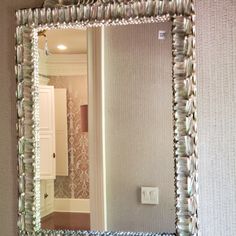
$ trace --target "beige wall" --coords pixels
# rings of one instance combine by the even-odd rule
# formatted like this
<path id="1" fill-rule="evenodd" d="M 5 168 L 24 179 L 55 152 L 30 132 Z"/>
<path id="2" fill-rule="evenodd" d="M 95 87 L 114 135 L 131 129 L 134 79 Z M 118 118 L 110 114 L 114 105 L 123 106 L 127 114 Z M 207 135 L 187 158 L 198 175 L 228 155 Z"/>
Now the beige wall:
<path id="1" fill-rule="evenodd" d="M 198 137 L 199 145 L 198 149 L 200 158 L 199 167 L 200 195 L 200 218 L 203 235 L 226 236 L 235 234 L 236 230 L 236 127 L 236 26 L 236 0 L 216 1 L 197 1 L 197 29 L 197 46 L 198 104 Z"/>
<path id="2" fill-rule="evenodd" d="M 235 146 L 235 132 L 236 127 L 234 123 L 236 118 L 235 94 L 236 94 L 235 76 L 236 60 L 235 56 L 236 34 L 235 26 L 236 4 L 235 0 L 227 0 L 223 1 L 219 0 L 198 0 L 196 4 L 197 18 L 197 42 L 198 70 L 198 126 L 200 166 L 200 218 L 202 230 L 202 235 L 215 236 L 233 235 L 236 231 L 236 214 L 235 209 L 236 199 Z M 15 105 L 14 92 L 15 88 L 14 73 L 14 9 L 35 6 L 40 6 L 43 0 L 2 0 L 0 8 L 0 36 L 1 40 L 0 49 L 0 77 L 1 81 L 0 92 L 0 128 L 1 132 L 0 143 L 0 222 L 1 235 L 8 236 L 16 236 L 17 194 L 16 166 L 15 111 Z"/>
<path id="3" fill-rule="evenodd" d="M 106 154 L 107 222 L 108 230 L 163 232 L 175 232 L 175 203 L 174 180 L 173 140 L 172 107 L 172 79 L 171 22 L 159 24 L 147 24 L 123 26 L 114 26 L 106 28 L 104 34 L 105 54 L 105 139 Z M 144 205 L 140 203 L 141 193 L 140 186 L 151 186 L 159 188 L 159 205 Z M 158 40 L 158 30 L 166 30 L 167 34 L 166 40 Z"/>

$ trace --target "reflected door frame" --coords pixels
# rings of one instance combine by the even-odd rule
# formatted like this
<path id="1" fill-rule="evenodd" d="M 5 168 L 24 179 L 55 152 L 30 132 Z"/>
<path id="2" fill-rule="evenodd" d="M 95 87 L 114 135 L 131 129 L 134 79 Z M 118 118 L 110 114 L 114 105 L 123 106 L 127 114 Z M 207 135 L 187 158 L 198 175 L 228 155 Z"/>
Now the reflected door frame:
<path id="1" fill-rule="evenodd" d="M 89 130 L 88 134 L 89 140 L 89 176 L 90 210 L 90 226 L 91 230 L 98 230 L 102 231 L 107 230 L 106 201 L 106 182 L 105 159 L 105 130 L 104 104 L 105 100 L 104 95 L 104 57 L 103 53 L 104 43 L 104 27 L 99 28 L 88 28 L 87 32 L 88 38 L 87 46 L 88 50 L 88 111 L 89 115 L 88 122 Z"/>

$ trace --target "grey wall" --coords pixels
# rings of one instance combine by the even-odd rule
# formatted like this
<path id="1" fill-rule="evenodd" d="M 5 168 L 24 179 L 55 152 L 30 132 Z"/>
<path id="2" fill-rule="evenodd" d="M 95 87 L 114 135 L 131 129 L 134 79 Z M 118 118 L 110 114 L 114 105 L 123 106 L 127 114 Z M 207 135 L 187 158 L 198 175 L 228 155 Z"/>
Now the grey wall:
<path id="1" fill-rule="evenodd" d="M 198 129 L 199 143 L 198 147 L 200 160 L 199 172 L 200 184 L 200 218 L 202 235 L 215 236 L 235 235 L 236 230 L 236 205 L 236 183 L 235 162 L 236 158 L 235 151 L 235 130 L 236 110 L 235 101 L 236 87 L 235 82 L 236 54 L 236 21 L 236 2 L 233 0 L 197 0 L 196 5 L 197 49 L 198 63 L 197 67 L 198 71 Z M 13 67 L 14 59 L 14 41 L 13 37 L 14 29 L 14 9 L 40 5 L 43 0 L 32 0 L 28 1 L 22 0 L 2 0 L 0 7 L 0 36 L 1 40 L 0 49 L 0 80 L 1 84 L 0 89 L 0 130 L 1 134 L 0 139 L 0 223 L 1 235 L 8 236 L 16 236 L 17 194 L 15 142 L 15 110 L 14 91 L 15 87 Z"/>
<path id="2" fill-rule="evenodd" d="M 199 144 L 198 148 L 199 154 L 200 204 L 200 219 L 202 235 L 226 236 L 235 234 L 236 230 L 236 127 L 236 26 L 236 0 L 216 1 L 197 1 L 197 42 L 196 40 L 197 48 L 198 102 L 198 138 Z"/>
<path id="3" fill-rule="evenodd" d="M 173 139 L 172 106 L 172 77 L 171 22 L 159 24 L 147 24 L 123 26 L 114 26 L 105 28 L 104 38 L 105 52 L 105 126 L 106 165 L 107 211 L 108 230 L 163 232 L 175 232 L 175 202 L 174 179 Z M 140 203 L 140 186 L 155 186 L 159 188 L 159 205 L 144 205 Z M 166 40 L 158 40 L 158 30 L 166 30 L 167 34 Z"/>
<path id="4" fill-rule="evenodd" d="M 0 134 L 0 199 L 0 236 L 12 236 L 17 235 L 17 229 L 16 225 L 17 215 L 17 171 L 16 144 L 15 119 L 16 115 L 15 106 L 15 93 L 14 64 L 14 32 L 15 30 L 14 25 L 15 19 L 14 10 L 16 9 L 36 6 L 40 6 L 42 2 L 41 0 L 32 0 L 28 1 L 22 0 L 2 0 L 0 4 L 0 71 Z"/>

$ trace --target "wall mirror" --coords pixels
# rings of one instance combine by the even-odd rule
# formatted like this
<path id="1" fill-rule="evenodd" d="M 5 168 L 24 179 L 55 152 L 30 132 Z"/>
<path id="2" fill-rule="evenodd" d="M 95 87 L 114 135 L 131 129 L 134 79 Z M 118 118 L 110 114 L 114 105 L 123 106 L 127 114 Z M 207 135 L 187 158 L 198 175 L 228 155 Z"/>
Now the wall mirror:
<path id="1" fill-rule="evenodd" d="M 141 0 L 137 1 L 45 1 L 44 6 L 38 9 L 17 10 L 16 45 L 17 112 L 19 193 L 18 226 L 20 235 L 129 235 L 199 235 L 199 226 L 197 210 L 198 198 L 196 136 L 196 95 L 194 7 L 192 1 Z"/>

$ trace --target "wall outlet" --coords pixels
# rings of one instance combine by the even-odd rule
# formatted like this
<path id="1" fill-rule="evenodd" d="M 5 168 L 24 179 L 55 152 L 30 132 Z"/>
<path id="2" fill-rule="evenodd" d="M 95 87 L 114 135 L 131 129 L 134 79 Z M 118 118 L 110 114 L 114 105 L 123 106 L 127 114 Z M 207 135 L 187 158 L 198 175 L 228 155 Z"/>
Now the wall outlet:
<path id="1" fill-rule="evenodd" d="M 159 204 L 159 188 L 157 187 L 141 187 L 141 203 L 144 204 L 151 204 L 155 205 Z"/>

